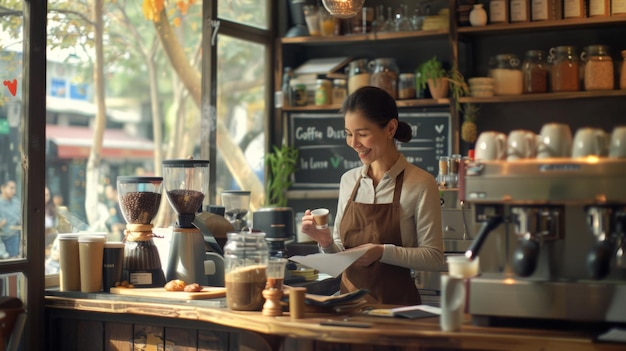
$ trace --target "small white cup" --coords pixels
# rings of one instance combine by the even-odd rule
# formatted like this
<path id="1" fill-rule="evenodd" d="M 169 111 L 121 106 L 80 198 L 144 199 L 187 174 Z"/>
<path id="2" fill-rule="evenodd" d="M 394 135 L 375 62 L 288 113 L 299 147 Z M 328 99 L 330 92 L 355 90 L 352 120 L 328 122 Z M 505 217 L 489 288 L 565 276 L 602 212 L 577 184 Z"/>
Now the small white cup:
<path id="1" fill-rule="evenodd" d="M 542 126 L 537 142 L 537 158 L 570 157 L 572 149 L 572 135 L 570 127 L 566 124 L 558 123 L 549 123 Z"/>
<path id="2" fill-rule="evenodd" d="M 585 127 L 577 130 L 573 140 L 572 153 L 572 157 L 576 158 L 580 157 L 584 157 L 592 155 L 599 156 L 608 156 L 608 136 L 602 129 Z"/>
<path id="3" fill-rule="evenodd" d="M 475 276 L 479 274 L 479 258 L 477 257 L 471 261 L 464 255 L 453 255 L 449 256 L 446 256 L 446 260 L 448 267 L 448 274 L 452 276 L 464 278 L 470 278 Z"/>
<path id="4" fill-rule="evenodd" d="M 536 135 L 532 131 L 519 129 L 520 130 L 514 130 L 510 132 L 507 138 L 507 160 L 510 161 L 528 158 L 534 158 L 536 154 Z"/>
<path id="5" fill-rule="evenodd" d="M 485 131 L 480 134 L 475 145 L 475 160 L 503 160 L 506 156 L 506 150 L 507 138 L 505 134 L 494 131 Z"/>
<path id="6" fill-rule="evenodd" d="M 613 130 L 611 135 L 609 151 L 609 158 L 626 158 L 626 126 L 616 126 Z"/>
<path id="7" fill-rule="evenodd" d="M 310 213 L 313 215 L 316 228 L 319 229 L 324 229 L 328 228 L 328 224 L 329 210 L 325 208 L 319 208 L 314 210 Z"/>
<path id="8" fill-rule="evenodd" d="M 460 331 L 464 320 L 464 314 L 466 294 L 465 279 L 462 277 L 458 277 L 445 274 L 441 274 L 441 305 L 440 324 L 441 330 L 447 332 Z"/>

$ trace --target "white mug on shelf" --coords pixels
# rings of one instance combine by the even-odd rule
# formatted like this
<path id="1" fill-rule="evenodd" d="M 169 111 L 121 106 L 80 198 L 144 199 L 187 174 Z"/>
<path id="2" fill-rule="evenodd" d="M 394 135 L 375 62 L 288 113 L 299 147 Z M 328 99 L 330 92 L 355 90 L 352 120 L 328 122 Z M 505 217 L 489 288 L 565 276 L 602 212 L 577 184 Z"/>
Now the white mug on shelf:
<path id="1" fill-rule="evenodd" d="M 536 154 L 536 143 L 537 136 L 533 132 L 528 130 L 518 129 L 510 132 L 507 139 L 507 160 L 509 161 L 528 158 L 534 158 Z"/>
<path id="2" fill-rule="evenodd" d="M 549 123 L 542 126 L 537 142 L 537 158 L 567 157 L 571 157 L 572 145 L 572 134 L 569 125 L 561 123 Z"/>
<path id="3" fill-rule="evenodd" d="M 497 131 L 487 131 L 480 133 L 475 145 L 475 160 L 503 160 L 506 156 L 506 150 L 507 138 L 505 134 Z"/>
<path id="4" fill-rule="evenodd" d="M 613 130 L 611 136 L 609 151 L 609 157 L 614 158 L 626 158 L 626 126 L 616 126 Z"/>
<path id="5" fill-rule="evenodd" d="M 576 158 L 590 156 L 608 156 L 608 137 L 606 132 L 598 128 L 585 127 L 577 130 L 573 140 L 572 153 L 572 157 Z"/>

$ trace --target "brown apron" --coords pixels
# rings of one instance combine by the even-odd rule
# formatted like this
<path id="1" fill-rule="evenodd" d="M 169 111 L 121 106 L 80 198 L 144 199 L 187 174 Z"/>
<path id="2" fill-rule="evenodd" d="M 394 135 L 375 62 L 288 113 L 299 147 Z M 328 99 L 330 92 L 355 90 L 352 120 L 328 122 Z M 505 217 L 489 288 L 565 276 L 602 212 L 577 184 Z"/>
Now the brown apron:
<path id="1" fill-rule="evenodd" d="M 403 181 L 404 171 L 397 176 L 394 193 L 393 202 L 389 204 L 371 204 L 354 202 L 360 183 L 359 179 L 346 205 L 340 227 L 341 238 L 346 249 L 353 248 L 366 243 L 402 245 L 400 230 L 400 197 Z M 368 302 L 386 304 L 409 305 L 416 305 L 421 303 L 421 298 L 408 268 L 385 264 L 377 261 L 366 267 L 352 265 L 343 272 L 341 284 L 341 292 L 345 293 L 364 288 L 369 290 Z"/>

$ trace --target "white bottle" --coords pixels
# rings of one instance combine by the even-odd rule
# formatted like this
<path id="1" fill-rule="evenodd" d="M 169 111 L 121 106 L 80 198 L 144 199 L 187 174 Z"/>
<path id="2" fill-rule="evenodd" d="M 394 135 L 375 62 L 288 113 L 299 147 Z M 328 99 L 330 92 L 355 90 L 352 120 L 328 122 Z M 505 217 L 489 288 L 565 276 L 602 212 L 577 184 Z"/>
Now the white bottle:
<path id="1" fill-rule="evenodd" d="M 475 4 L 474 3 L 473 8 L 470 12 L 469 17 L 470 24 L 473 26 L 482 26 L 486 25 L 487 21 L 487 14 L 485 9 L 484 9 L 482 4 Z"/>

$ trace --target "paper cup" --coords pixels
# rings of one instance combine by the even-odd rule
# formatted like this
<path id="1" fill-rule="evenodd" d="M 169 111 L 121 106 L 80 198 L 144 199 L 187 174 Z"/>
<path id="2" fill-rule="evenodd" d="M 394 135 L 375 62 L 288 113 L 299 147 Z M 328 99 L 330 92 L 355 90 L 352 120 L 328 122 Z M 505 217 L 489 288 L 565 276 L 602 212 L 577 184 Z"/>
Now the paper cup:
<path id="1" fill-rule="evenodd" d="M 328 222 L 329 210 L 324 208 L 318 208 L 320 209 L 316 209 L 311 212 L 314 218 L 316 228 L 319 229 L 324 229 L 328 228 Z"/>

